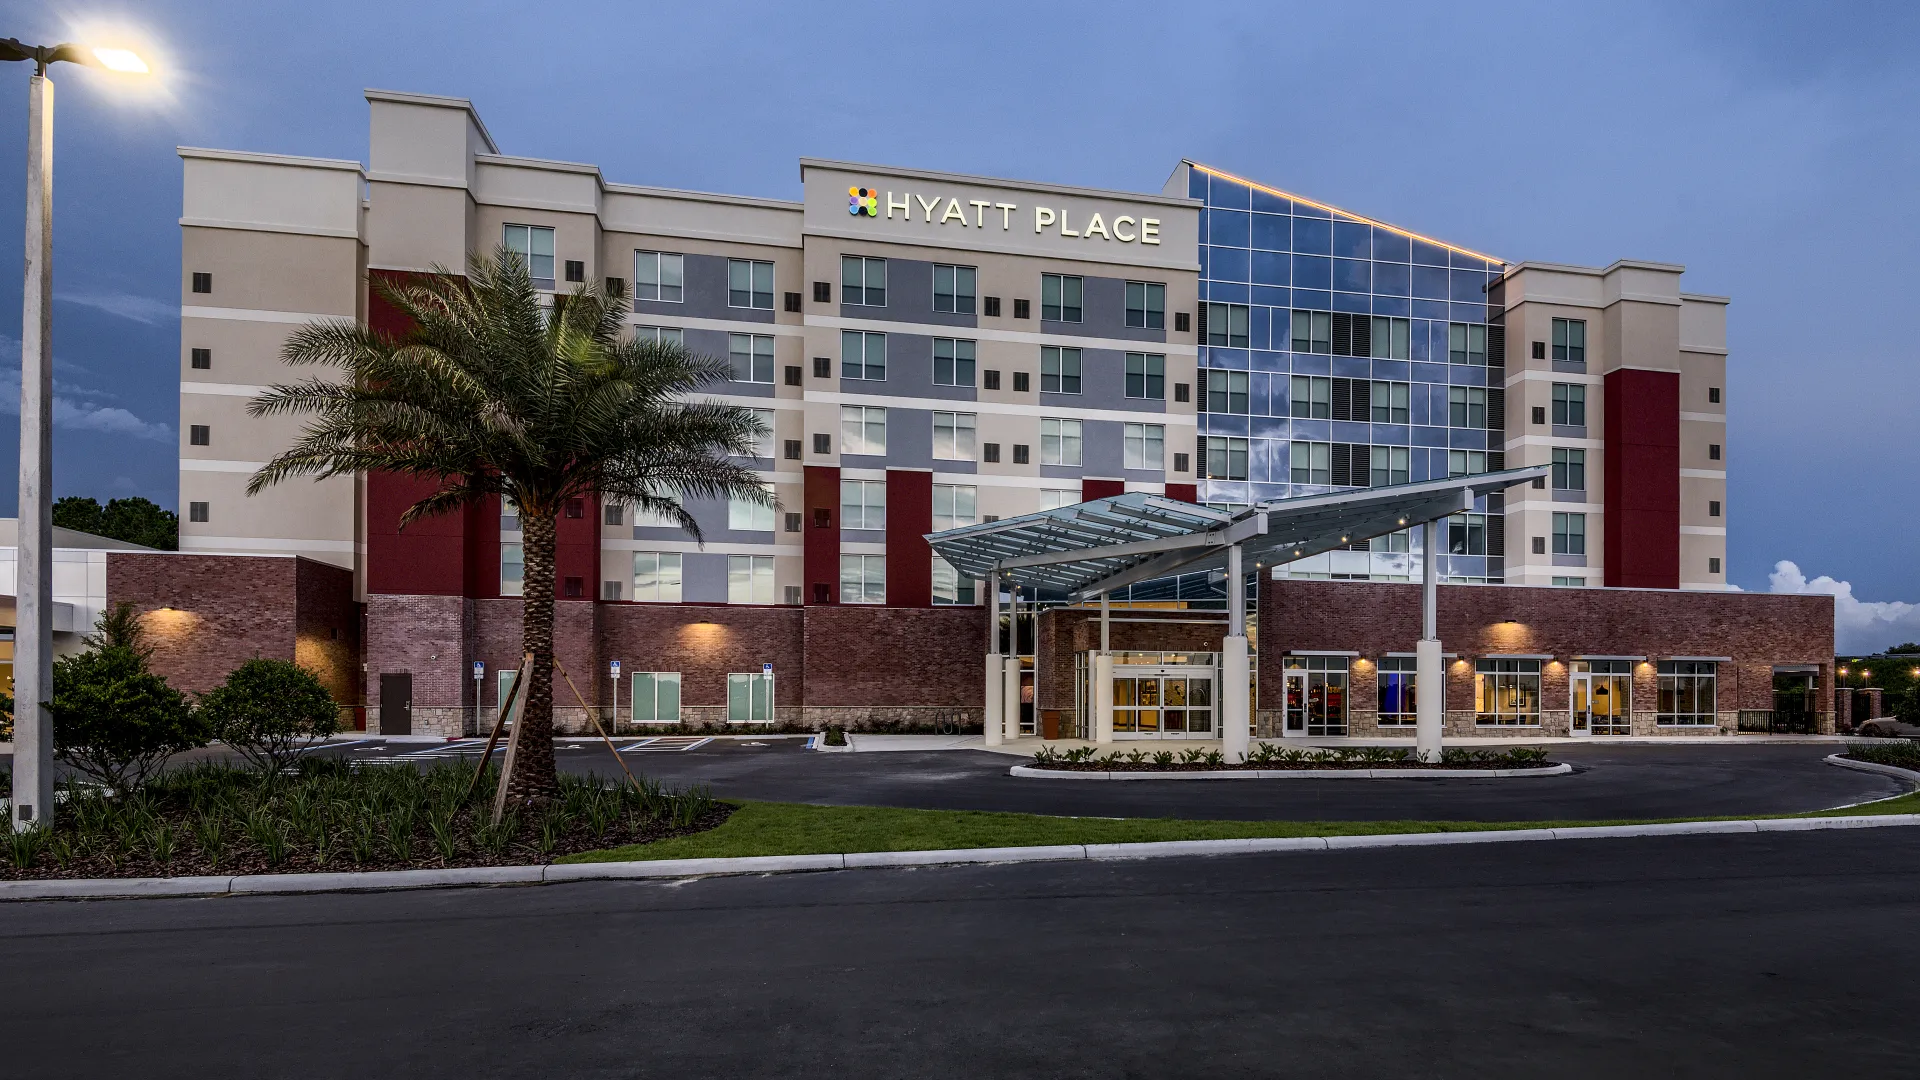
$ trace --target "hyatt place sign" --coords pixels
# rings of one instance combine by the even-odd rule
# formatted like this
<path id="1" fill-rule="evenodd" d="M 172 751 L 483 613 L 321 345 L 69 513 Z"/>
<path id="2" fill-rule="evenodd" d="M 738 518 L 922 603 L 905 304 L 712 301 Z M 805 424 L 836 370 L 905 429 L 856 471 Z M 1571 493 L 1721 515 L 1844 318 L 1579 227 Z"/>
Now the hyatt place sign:
<path id="1" fill-rule="evenodd" d="M 1020 207 L 1012 203 L 938 196 L 929 197 L 916 193 L 896 193 L 863 187 L 848 187 L 850 215 L 878 218 L 894 219 L 896 212 L 907 222 L 919 215 L 925 223 L 985 229 L 997 219 L 1003 231 L 1011 231 Z M 1082 221 L 1072 220 L 1067 209 L 1034 205 L 1030 219 L 1035 233 L 1052 233 L 1064 237 L 1158 246 L 1161 221 L 1157 218 L 1116 215 L 1109 220 L 1096 211 Z M 1021 214 L 1023 225 L 1028 218 Z"/>

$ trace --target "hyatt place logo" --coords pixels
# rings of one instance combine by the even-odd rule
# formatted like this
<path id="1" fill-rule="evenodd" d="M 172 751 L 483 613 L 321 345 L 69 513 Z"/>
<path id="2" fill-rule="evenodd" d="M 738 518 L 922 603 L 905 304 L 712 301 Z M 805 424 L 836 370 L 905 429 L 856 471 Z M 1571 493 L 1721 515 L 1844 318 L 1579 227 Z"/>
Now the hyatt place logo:
<path id="1" fill-rule="evenodd" d="M 849 214 L 856 216 L 863 214 L 870 217 L 878 217 L 878 190 L 859 187 L 849 187 Z"/>

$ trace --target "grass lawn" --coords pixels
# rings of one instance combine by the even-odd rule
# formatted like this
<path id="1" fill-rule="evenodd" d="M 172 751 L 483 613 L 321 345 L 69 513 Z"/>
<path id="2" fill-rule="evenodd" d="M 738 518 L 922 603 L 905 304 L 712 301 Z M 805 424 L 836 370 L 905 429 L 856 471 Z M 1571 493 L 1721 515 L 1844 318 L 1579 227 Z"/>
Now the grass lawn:
<path id="1" fill-rule="evenodd" d="M 1480 822 L 1464 821 L 1230 821 L 1141 818 L 1086 818 L 971 811 L 947 811 L 756 802 L 746 802 L 721 826 L 702 833 L 568 856 L 559 862 L 596 862 L 1077 844 L 1126 843 L 1181 840 L 1451 832 L 1652 823 L 1652 820 Z M 1773 817 L 1920 813 L 1920 793 L 1909 794 L 1852 808 Z"/>

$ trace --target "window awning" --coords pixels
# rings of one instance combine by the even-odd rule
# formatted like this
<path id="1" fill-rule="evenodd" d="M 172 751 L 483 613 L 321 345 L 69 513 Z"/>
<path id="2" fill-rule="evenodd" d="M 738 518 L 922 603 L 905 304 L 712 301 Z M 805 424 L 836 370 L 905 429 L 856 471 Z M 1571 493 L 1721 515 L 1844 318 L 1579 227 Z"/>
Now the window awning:
<path id="1" fill-rule="evenodd" d="M 1270 501 L 1233 513 L 1146 493 L 1126 493 L 1012 518 L 928 534 L 927 541 L 963 578 L 984 579 L 1001 576 L 1018 585 L 1067 594 L 1074 602 L 1143 581 L 1224 567 L 1228 546 L 1240 543 L 1244 560 L 1272 565 L 1297 560 L 1471 509 L 1474 499 L 1549 475 L 1550 467 L 1542 465 L 1471 476 Z"/>

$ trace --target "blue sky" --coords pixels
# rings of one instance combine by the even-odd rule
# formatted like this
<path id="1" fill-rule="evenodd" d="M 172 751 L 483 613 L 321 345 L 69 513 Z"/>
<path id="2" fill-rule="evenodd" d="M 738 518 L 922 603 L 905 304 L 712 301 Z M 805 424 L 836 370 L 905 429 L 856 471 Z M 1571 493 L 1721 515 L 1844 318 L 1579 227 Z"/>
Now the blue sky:
<path id="1" fill-rule="evenodd" d="M 1873 602 L 1920 597 L 1920 563 L 1907 555 L 1920 444 L 1909 431 L 1919 379 L 1911 323 L 1920 116 L 1920 6 L 1908 4 L 1044 4 L 615 4 L 155 2 L 121 6 L 8 4 L 0 36 L 59 40 L 80 20 L 124 21 L 150 32 L 167 61 L 164 91 L 127 100 L 96 72 L 61 71 L 56 179 L 56 492 L 175 500 L 180 169 L 173 147 L 182 144 L 363 159 L 367 86 L 471 97 L 507 153 L 598 163 L 612 180 L 795 198 L 802 154 L 1138 190 L 1157 190 L 1182 155 L 1510 259 L 1603 265 L 1623 256 L 1686 264 L 1688 289 L 1730 295 L 1730 576 L 1744 588 L 1850 588 Z M 21 235 L 25 64 L 0 73 L 0 237 Z M 1920 635 L 1920 609 L 1859 608 L 1860 646 Z M 0 369 L 17 381 L 18 305 L 0 303 Z M 0 413 L 0 476 L 13 474 L 17 436 Z M 18 260 L 0 260 L 0 296 L 18 296 Z M 0 401 L 18 401 L 0 374 Z"/>

